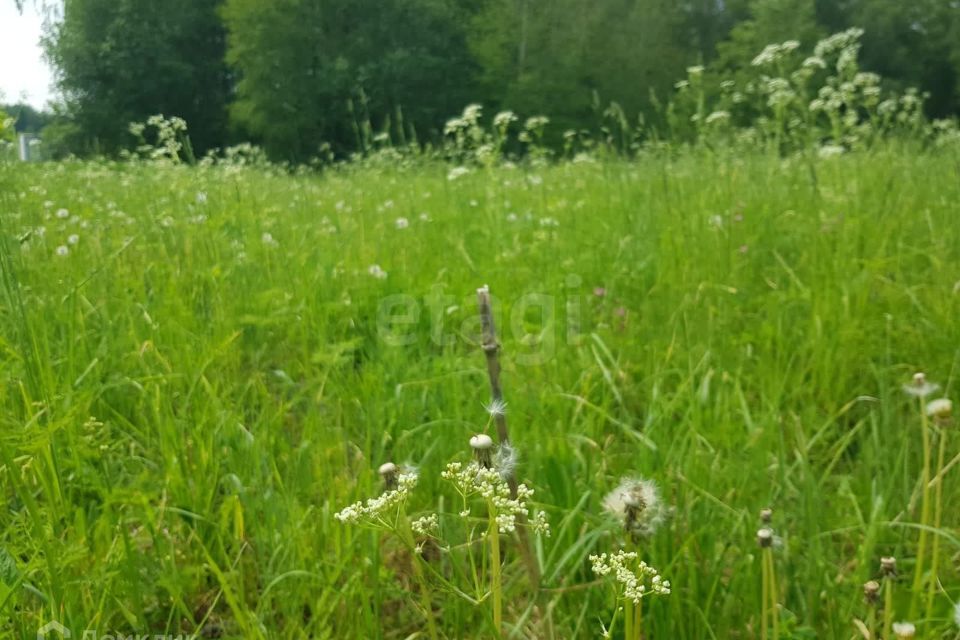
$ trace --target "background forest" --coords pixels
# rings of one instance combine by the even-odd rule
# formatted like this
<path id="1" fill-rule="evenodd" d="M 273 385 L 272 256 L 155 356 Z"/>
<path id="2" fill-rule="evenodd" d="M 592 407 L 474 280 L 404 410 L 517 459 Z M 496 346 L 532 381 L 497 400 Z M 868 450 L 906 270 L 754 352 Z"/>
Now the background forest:
<path id="1" fill-rule="evenodd" d="M 929 117 L 947 117 L 960 112 L 960 2 L 946 0 L 703 0 L 319 0 L 65 0 L 60 20 L 50 20 L 44 45 L 57 72 L 62 101 L 52 118 L 8 105 L 21 130 L 35 130 L 46 123 L 45 144 L 59 154 L 114 153 L 135 144 L 127 125 L 157 113 L 185 118 L 197 154 L 246 140 L 264 147 L 272 159 L 299 162 L 332 154 L 339 157 L 382 143 L 434 143 L 442 137 L 445 121 L 469 103 L 482 103 L 490 113 L 509 108 L 522 117 L 545 113 L 552 120 L 547 140 L 557 147 L 565 130 L 599 134 L 612 116 L 648 137 L 682 137 L 694 123 L 669 119 L 667 107 L 688 67 L 705 67 L 702 86 L 707 102 L 723 93 L 722 83 L 749 74 L 751 62 L 766 44 L 796 39 L 801 56 L 811 52 L 818 39 L 854 26 L 864 29 L 860 66 L 882 77 L 886 89 L 900 91 L 912 86 L 927 94 L 925 108 Z"/>

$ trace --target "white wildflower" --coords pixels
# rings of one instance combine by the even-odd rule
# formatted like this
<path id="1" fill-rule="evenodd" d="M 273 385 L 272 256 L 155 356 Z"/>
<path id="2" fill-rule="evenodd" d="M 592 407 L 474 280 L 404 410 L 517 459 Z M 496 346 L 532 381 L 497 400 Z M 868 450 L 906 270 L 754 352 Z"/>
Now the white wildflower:
<path id="1" fill-rule="evenodd" d="M 68 247 L 64 245 L 60 245 L 54 250 L 57 256 L 66 256 L 70 253 Z"/>
<path id="2" fill-rule="evenodd" d="M 534 532 L 545 537 L 550 537 L 551 533 L 549 522 L 546 513 L 542 511 L 537 511 L 530 523 Z"/>
<path id="3" fill-rule="evenodd" d="M 589 558 L 593 572 L 602 577 L 612 574 L 615 578 L 623 598 L 631 600 L 635 603 L 639 603 L 642 598 L 651 595 L 668 595 L 671 591 L 670 582 L 662 579 L 657 570 L 642 561 L 638 561 L 637 553 L 620 550 L 614 554 L 591 555 Z"/>
<path id="4" fill-rule="evenodd" d="M 424 536 L 432 535 L 439 530 L 439 523 L 438 514 L 434 513 L 414 520 L 411 524 L 412 529 L 417 535 Z"/>
<path id="5" fill-rule="evenodd" d="M 60 219 L 64 219 L 69 218 L 70 214 L 68 210 L 64 208 L 60 208 L 56 213 L 56 217 Z"/>
<path id="6" fill-rule="evenodd" d="M 409 227 L 409 220 L 404 217 L 398 217 L 395 221 L 395 225 L 397 229 L 405 229 Z"/>
<path id="7" fill-rule="evenodd" d="M 417 475 L 413 473 L 400 473 L 397 479 L 397 488 L 386 491 L 376 498 L 369 499 L 365 502 L 357 502 L 344 508 L 334 516 L 340 522 L 349 524 L 370 523 L 376 523 L 383 520 L 386 515 L 400 506 L 407 498 L 417 483 Z"/>
<path id="8" fill-rule="evenodd" d="M 836 157 L 845 154 L 845 149 L 843 146 L 837 145 L 826 144 L 821 146 L 818 152 L 818 156 L 822 159 L 827 159 Z"/>
<path id="9" fill-rule="evenodd" d="M 506 481 L 496 469 L 484 467 L 475 460 L 465 466 L 458 462 L 450 462 L 440 476 L 451 483 L 463 499 L 465 507 L 461 512 L 461 516 L 469 516 L 468 500 L 473 497 L 481 497 L 487 501 L 500 533 L 510 533 L 516 530 L 518 516 L 527 515 L 527 502 L 535 492 L 522 484 L 518 485 L 516 498 L 512 498 L 510 488 Z"/>
<path id="10" fill-rule="evenodd" d="M 374 264 L 367 268 L 368 274 L 379 280 L 385 280 L 388 276 L 387 272 L 382 269 L 379 264 Z"/>
<path id="11" fill-rule="evenodd" d="M 261 237 L 262 243 L 267 246 L 272 247 L 278 246 L 278 242 L 274 238 L 270 232 L 264 232 Z"/>
<path id="12" fill-rule="evenodd" d="M 463 166 L 453 167 L 448 173 L 447 178 L 448 181 L 455 181 L 471 172 L 469 169 Z"/>

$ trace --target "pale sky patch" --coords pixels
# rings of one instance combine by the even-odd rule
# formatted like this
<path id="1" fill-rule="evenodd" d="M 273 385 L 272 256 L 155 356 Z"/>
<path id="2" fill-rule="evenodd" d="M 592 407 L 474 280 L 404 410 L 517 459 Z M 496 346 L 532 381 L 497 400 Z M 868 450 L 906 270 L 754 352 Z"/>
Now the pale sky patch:
<path id="1" fill-rule="evenodd" d="M 54 97 L 53 76 L 52 70 L 44 60 L 40 40 L 42 33 L 43 19 L 40 8 L 30 0 L 25 3 L 22 14 L 17 9 L 13 0 L 0 0 L 0 101 L 8 103 L 23 101 L 37 108 L 41 108 Z"/>

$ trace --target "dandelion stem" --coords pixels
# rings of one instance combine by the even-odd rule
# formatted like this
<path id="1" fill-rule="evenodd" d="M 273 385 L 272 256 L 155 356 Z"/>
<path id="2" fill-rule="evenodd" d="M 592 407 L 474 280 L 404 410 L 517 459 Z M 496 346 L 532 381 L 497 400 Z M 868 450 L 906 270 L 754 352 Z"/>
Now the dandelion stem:
<path id="1" fill-rule="evenodd" d="M 767 565 L 768 585 L 769 609 L 770 615 L 772 619 L 773 640 L 778 640 L 779 636 L 779 622 L 778 601 L 774 562 L 772 546 L 764 548 L 765 561 Z"/>
<path id="2" fill-rule="evenodd" d="M 945 462 L 947 433 L 947 429 L 940 428 L 939 443 L 936 471 L 936 482 L 934 500 L 934 514 L 933 529 L 938 530 L 942 525 L 942 490 L 943 484 L 942 473 Z M 931 560 L 930 569 L 931 575 L 928 587 L 925 618 L 928 620 L 932 618 L 934 603 L 937 591 L 940 537 L 935 531 L 932 539 Z"/>
<path id="3" fill-rule="evenodd" d="M 910 617 L 916 618 L 923 585 L 924 565 L 926 553 L 927 532 L 930 522 L 930 493 L 929 489 L 931 460 L 931 443 L 926 414 L 924 398 L 920 396 L 919 405 L 921 419 L 923 454 L 922 487 L 922 499 L 920 529 L 911 598 Z"/>
<path id="4" fill-rule="evenodd" d="M 893 576 L 888 576 L 884 578 L 884 604 L 883 627 L 882 636 L 883 640 L 892 640 L 893 602 Z"/>
<path id="5" fill-rule="evenodd" d="M 761 623 L 761 640 L 768 640 L 768 623 L 769 617 L 768 613 L 769 591 L 769 577 L 766 559 L 766 549 L 761 549 L 762 556 L 761 561 L 762 585 Z"/>
<path id="6" fill-rule="evenodd" d="M 479 312 L 482 331 L 482 348 L 486 357 L 492 404 L 503 405 L 503 396 L 500 381 L 499 344 L 497 340 L 489 288 L 485 285 L 477 290 Z M 539 565 L 533 552 L 532 546 L 525 527 L 519 526 L 517 530 L 521 553 L 533 591 L 538 592 L 541 576 Z M 501 411 L 494 415 L 500 445 L 510 443 L 505 413 Z M 506 478 L 513 498 L 517 498 L 517 481 L 512 473 Z M 525 524 L 526 518 L 521 513 L 517 518 L 519 524 Z"/>

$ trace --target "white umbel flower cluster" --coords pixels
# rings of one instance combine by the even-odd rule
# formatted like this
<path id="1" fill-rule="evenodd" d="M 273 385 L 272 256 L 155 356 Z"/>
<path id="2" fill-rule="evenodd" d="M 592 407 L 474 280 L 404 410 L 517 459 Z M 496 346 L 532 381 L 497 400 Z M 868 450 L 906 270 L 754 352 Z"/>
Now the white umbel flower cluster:
<path id="1" fill-rule="evenodd" d="M 642 561 L 638 562 L 636 553 L 620 550 L 614 554 L 590 555 L 590 559 L 593 572 L 602 577 L 612 574 L 621 586 L 624 598 L 632 600 L 636 604 L 643 598 L 650 595 L 668 595 L 671 591 L 670 581 L 663 580 L 658 571 Z"/>
<path id="2" fill-rule="evenodd" d="M 427 536 L 435 534 L 439 529 L 439 519 L 436 513 L 418 518 L 411 523 L 412 530 L 418 535 L 423 536 Z"/>
<path id="3" fill-rule="evenodd" d="M 518 484 L 516 498 L 512 498 L 508 483 L 496 468 L 486 468 L 474 461 L 465 466 L 459 462 L 451 462 L 441 474 L 442 478 L 452 483 L 463 499 L 465 506 L 471 497 L 478 496 L 486 499 L 493 508 L 498 527 L 499 533 L 510 533 L 516 531 L 517 517 L 528 513 L 527 502 L 535 492 L 523 484 Z M 549 529 L 544 516 L 538 515 L 534 529 L 539 533 L 543 533 Z M 469 508 L 461 512 L 462 516 L 469 515 Z"/>
<path id="4" fill-rule="evenodd" d="M 376 498 L 369 499 L 365 502 L 359 501 L 344 508 L 333 517 L 345 524 L 359 524 L 365 522 L 375 522 L 382 519 L 385 514 L 396 509 L 405 501 L 417 483 L 417 475 L 413 473 L 402 473 L 398 476 L 396 489 L 386 491 Z"/>

